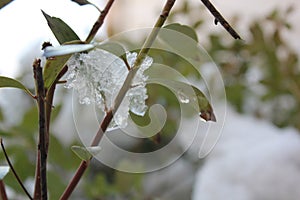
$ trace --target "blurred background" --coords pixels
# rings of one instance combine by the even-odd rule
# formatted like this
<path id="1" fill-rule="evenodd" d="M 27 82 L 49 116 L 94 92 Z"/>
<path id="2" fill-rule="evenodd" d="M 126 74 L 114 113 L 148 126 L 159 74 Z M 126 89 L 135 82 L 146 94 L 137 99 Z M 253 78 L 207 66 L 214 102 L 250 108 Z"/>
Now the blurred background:
<path id="1" fill-rule="evenodd" d="M 298 22 L 300 18 L 299 2 L 291 0 L 282 1 L 276 0 L 254 1 L 216 0 L 212 2 L 242 37 L 242 41 L 236 41 L 219 25 L 214 25 L 214 19 L 199 0 L 178 0 L 167 22 L 176 22 L 193 27 L 196 31 L 201 44 L 218 67 L 222 75 L 225 86 L 227 111 L 222 135 L 215 147 L 206 158 L 199 159 L 199 150 L 205 136 L 200 130 L 199 135 L 188 152 L 171 165 L 159 171 L 143 174 L 130 174 L 116 171 L 94 160 L 71 199 L 176 199 L 213 200 L 217 199 L 246 200 L 292 200 L 300 199 L 300 193 L 297 188 L 300 183 L 300 140 L 299 136 L 300 124 L 300 67 L 299 63 L 300 47 L 299 39 L 300 29 Z M 93 6 L 80 6 L 68 0 L 15 0 L 0 10 L 1 41 L 0 52 L 0 75 L 17 78 L 29 88 L 34 89 L 31 68 L 34 58 L 41 57 L 41 46 L 44 41 L 50 41 L 53 45 L 58 45 L 40 10 L 62 19 L 73 28 L 83 41 L 99 14 Z M 7 150 L 21 178 L 27 187 L 32 189 L 34 172 L 37 131 L 37 111 L 34 102 L 22 92 L 14 89 L 0 89 L 0 134 L 7 146 Z M 58 90 L 55 98 L 51 141 L 49 156 L 49 187 L 51 199 L 58 199 L 78 165 L 80 161 L 70 150 L 71 145 L 80 143 L 72 117 L 72 93 L 61 86 Z M 123 0 L 115 2 L 104 26 L 96 37 L 99 41 L 124 31 L 152 26 L 161 11 L 164 1 L 158 0 Z M 159 149 L 171 141 L 178 126 L 178 104 L 175 96 L 163 87 L 148 86 L 148 105 L 163 102 L 168 114 L 168 120 L 159 137 L 139 141 L 133 143 L 126 141 L 123 145 L 128 149 L 135 152 L 144 152 Z M 184 60 L 173 55 L 152 51 L 151 56 L 174 68 L 187 77 L 194 76 L 195 71 Z M 5 179 L 11 199 L 23 199 L 21 188 L 10 173 Z M 214 146 L 215 136 L 213 132 L 207 138 L 208 147 Z M 133 43 L 138 39 L 143 39 L 145 35 L 134 35 L 128 43 Z M 178 149 L 186 144 L 185 137 L 178 141 Z M 139 123 L 146 123 L 147 119 L 131 116 Z M 101 8 L 105 5 L 105 1 L 91 1 Z M 2 166 L 6 163 L 1 152 L 0 156 Z M 186 136 L 192 131 L 186 128 Z M 86 131 L 90 130 L 87 122 Z"/>

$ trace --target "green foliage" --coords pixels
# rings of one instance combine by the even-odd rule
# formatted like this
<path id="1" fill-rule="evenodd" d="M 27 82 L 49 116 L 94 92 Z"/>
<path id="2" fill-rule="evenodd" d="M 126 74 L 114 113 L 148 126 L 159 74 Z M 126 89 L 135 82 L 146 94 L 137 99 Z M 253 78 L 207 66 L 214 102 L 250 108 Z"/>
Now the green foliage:
<path id="1" fill-rule="evenodd" d="M 29 89 L 26 88 L 23 84 L 16 80 L 8 77 L 0 76 L 0 88 L 3 87 L 8 87 L 20 89 L 24 91 L 31 96 L 33 96 L 29 90 Z"/>
<path id="2" fill-rule="evenodd" d="M 173 23 L 162 27 L 165 28 L 161 30 L 158 37 L 159 38 L 169 46 L 176 52 L 180 55 L 186 58 L 197 58 L 199 52 L 197 44 L 198 40 L 197 35 L 193 28 L 190 27 L 185 25 L 182 25 L 178 23 Z"/>
<path id="3" fill-rule="evenodd" d="M 48 14 L 43 11 L 42 12 L 43 14 L 46 19 L 49 26 L 51 30 L 60 44 L 63 44 L 67 42 L 73 41 L 80 40 L 80 39 L 77 35 L 64 21 L 59 18 L 49 16 Z"/>
<path id="4" fill-rule="evenodd" d="M 300 130 L 298 120 L 300 116 L 300 83 L 299 62 L 297 54 L 289 45 L 288 41 L 282 36 L 284 32 L 288 31 L 292 28 L 288 21 L 289 15 L 292 11 L 291 7 L 284 11 L 274 10 L 264 18 L 254 20 L 249 28 L 250 38 L 245 41 L 236 41 L 223 43 L 221 35 L 216 34 L 210 35 L 210 42 L 208 46 L 209 53 L 222 69 L 226 88 L 227 98 L 232 105 L 240 112 L 248 112 L 251 107 L 251 112 L 259 117 L 266 117 L 273 121 L 273 123 L 280 127 L 293 126 Z M 256 101 L 255 107 L 248 104 L 252 101 Z M 265 27 L 269 28 L 267 31 Z"/>
<path id="5" fill-rule="evenodd" d="M 43 11 L 42 12 L 43 14 L 46 19 L 49 26 L 52 32 L 53 33 L 60 44 L 69 43 L 72 41 L 76 41 L 73 43 L 80 43 L 80 39 L 77 35 L 64 21 L 59 18 L 49 16 L 48 14 Z M 63 56 L 59 56 L 51 59 L 47 59 L 44 70 L 44 80 L 45 88 L 50 88 L 53 83 L 58 75 L 61 71 L 70 57 L 72 56 L 70 55 L 67 55 Z"/>
<path id="6" fill-rule="evenodd" d="M 169 24 L 163 27 L 164 28 L 176 31 L 177 32 L 181 33 L 189 37 L 195 41 L 198 42 L 198 38 L 196 33 L 194 29 L 186 25 L 184 25 L 177 23 L 171 23 L 173 24 Z"/>
<path id="7" fill-rule="evenodd" d="M 47 59 L 47 61 L 45 65 L 44 72 L 44 82 L 45 88 L 50 88 L 51 86 L 54 82 L 56 78 L 63 68 L 68 60 L 71 56 L 72 55 L 65 55 L 63 56 L 58 56 L 53 59 Z"/>

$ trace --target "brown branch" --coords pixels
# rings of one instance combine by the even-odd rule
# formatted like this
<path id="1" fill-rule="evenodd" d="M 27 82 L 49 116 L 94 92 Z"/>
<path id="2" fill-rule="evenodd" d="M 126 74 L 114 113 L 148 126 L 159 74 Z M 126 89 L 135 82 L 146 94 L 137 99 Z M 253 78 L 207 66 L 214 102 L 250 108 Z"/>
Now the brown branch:
<path id="1" fill-rule="evenodd" d="M 201 0 L 202 2 L 215 18 L 215 24 L 219 23 L 218 22 L 226 29 L 228 33 L 230 33 L 233 38 L 236 39 L 241 39 L 241 37 L 239 35 L 231 26 L 220 13 L 215 7 L 209 0 Z"/>
<path id="2" fill-rule="evenodd" d="M 21 180 L 13 166 L 10 160 L 6 151 L 3 143 L 2 138 L 0 138 L 1 147 L 2 149 L 7 162 L 15 177 L 22 188 L 23 190 L 26 194 L 30 200 L 34 200 L 33 199 L 23 184 Z"/>
<path id="3" fill-rule="evenodd" d="M 108 111 L 102 121 L 98 131 L 95 136 L 92 142 L 91 146 L 97 146 L 103 137 L 104 134 L 112 119 L 114 114 L 117 110 L 126 94 L 126 93 L 130 87 L 131 82 L 140 64 L 141 64 L 149 50 L 153 42 L 156 38 L 160 28 L 162 27 L 168 16 L 170 11 L 172 8 L 176 0 L 167 0 L 162 12 L 155 25 L 148 37 L 139 53 L 134 65 L 129 72 L 122 87 L 115 100 L 114 107 L 112 110 Z M 68 199 L 79 182 L 82 176 L 90 163 L 89 161 L 82 161 L 75 174 L 73 178 L 70 182 L 60 199 L 61 200 L 66 200 Z"/>
<path id="4" fill-rule="evenodd" d="M 47 130 L 46 125 L 46 121 L 45 100 L 45 90 L 43 76 L 43 72 L 41 66 L 40 67 L 41 60 L 37 59 L 36 59 L 33 64 L 33 69 L 36 88 L 37 101 L 38 105 L 39 117 L 39 133 L 38 156 L 38 160 L 40 161 L 40 165 L 37 165 L 37 167 L 40 167 L 40 179 L 41 191 L 41 198 L 44 200 L 48 199 L 47 198 L 47 158 L 46 137 L 47 133 L 46 135 Z"/>
<path id="5" fill-rule="evenodd" d="M 5 188 L 4 181 L 2 180 L 0 180 L 0 199 L 3 200 L 8 200 Z"/>
<path id="6" fill-rule="evenodd" d="M 98 31 L 104 22 L 105 19 L 107 15 L 108 14 L 111 7 L 114 2 L 114 0 L 109 0 L 105 7 L 101 13 L 99 17 L 93 26 L 89 34 L 86 39 L 86 43 L 90 43 L 95 36 Z"/>

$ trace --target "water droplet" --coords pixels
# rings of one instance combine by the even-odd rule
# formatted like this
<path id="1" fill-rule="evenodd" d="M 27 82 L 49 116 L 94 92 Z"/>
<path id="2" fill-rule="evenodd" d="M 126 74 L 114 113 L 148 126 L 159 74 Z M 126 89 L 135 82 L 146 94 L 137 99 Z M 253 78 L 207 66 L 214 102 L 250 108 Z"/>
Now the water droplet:
<path id="1" fill-rule="evenodd" d="M 188 96 L 181 90 L 178 90 L 177 93 L 177 97 L 178 97 L 180 102 L 183 103 L 187 104 L 188 102 L 189 104 L 190 100 Z"/>

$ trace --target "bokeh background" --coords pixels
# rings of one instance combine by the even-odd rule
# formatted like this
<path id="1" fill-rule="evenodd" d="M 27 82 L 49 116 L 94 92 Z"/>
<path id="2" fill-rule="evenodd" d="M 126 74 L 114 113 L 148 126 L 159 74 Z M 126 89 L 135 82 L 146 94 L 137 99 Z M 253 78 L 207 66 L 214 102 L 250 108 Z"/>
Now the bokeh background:
<path id="1" fill-rule="evenodd" d="M 200 44 L 204 47 L 222 74 L 227 98 L 227 115 L 222 135 L 212 152 L 204 158 L 199 159 L 199 151 L 204 135 L 199 132 L 199 137 L 188 152 L 173 164 L 166 168 L 152 173 L 142 174 L 129 174 L 113 170 L 95 160 L 81 182 L 71 199 L 195 199 L 212 200 L 216 199 L 247 200 L 263 200 L 268 199 L 289 200 L 300 199 L 300 194 L 297 187 L 300 183 L 300 140 L 299 136 L 300 122 L 300 67 L 299 63 L 300 47 L 299 39 L 300 29 L 298 22 L 300 18 L 299 1 L 288 0 L 284 1 L 274 0 L 256 1 L 214 0 L 213 3 L 241 36 L 242 41 L 236 41 L 219 25 L 214 25 L 214 19 L 199 0 L 178 0 L 167 23 L 178 22 L 192 27 L 196 30 Z M 81 39 L 85 38 L 98 16 L 97 10 L 91 6 L 80 6 L 68 0 L 15 0 L 0 10 L 1 43 L 0 48 L 0 75 L 17 78 L 33 91 L 34 86 L 32 78 L 31 66 L 34 58 L 41 57 L 41 44 L 45 41 L 50 41 L 54 46 L 58 44 L 48 27 L 40 10 L 62 19 L 74 29 Z M 0 133 L 7 146 L 7 150 L 20 176 L 27 187 L 32 189 L 34 172 L 37 131 L 37 112 L 35 104 L 23 92 L 12 89 L 0 89 Z M 70 146 L 80 143 L 72 116 L 72 92 L 60 87 L 55 97 L 51 142 L 49 156 L 49 187 L 51 199 L 58 199 L 80 161 L 70 150 Z M 164 2 L 159 0 L 124 0 L 116 1 L 101 32 L 96 36 L 99 41 L 123 31 L 140 28 L 151 27 L 159 14 Z M 173 95 L 163 88 L 149 88 L 149 103 L 160 102 L 165 99 L 165 107 L 171 116 L 160 137 L 133 143 L 125 141 L 123 145 L 128 149 L 138 152 L 148 151 L 159 148 L 168 143 L 173 137 L 177 127 L 178 121 L 174 115 L 178 114 L 178 105 Z M 181 59 L 173 55 L 159 55 L 161 59 L 187 77 L 193 76 L 194 71 Z M 11 199 L 23 199 L 22 192 L 11 173 L 5 179 Z M 127 43 L 132 43 L 139 39 L 143 39 L 144 35 L 134 35 Z M 105 1 L 90 1 L 102 8 Z M 186 141 L 184 137 L 178 143 L 178 148 L 183 147 Z M 216 142 L 213 132 L 206 140 Z M 143 119 L 133 117 L 138 122 L 143 124 Z M 1 165 L 6 163 L 1 152 Z M 161 52 L 151 52 L 154 58 Z M 187 136 L 191 130 L 185 129 Z"/>

